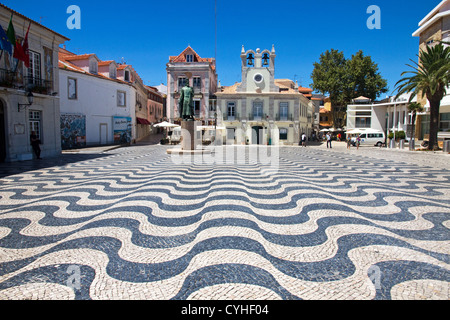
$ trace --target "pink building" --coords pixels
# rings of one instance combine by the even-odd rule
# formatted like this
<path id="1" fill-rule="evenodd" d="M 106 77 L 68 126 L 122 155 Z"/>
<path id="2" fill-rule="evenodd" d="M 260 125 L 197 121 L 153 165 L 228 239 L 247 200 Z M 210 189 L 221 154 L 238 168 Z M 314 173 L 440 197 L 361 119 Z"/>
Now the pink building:
<path id="1" fill-rule="evenodd" d="M 179 121 L 178 99 L 180 90 L 184 85 L 189 75 L 191 75 L 189 80 L 190 86 L 194 88 L 195 95 L 194 100 L 195 118 L 206 124 L 214 122 L 215 117 L 217 84 L 216 63 L 215 58 L 201 58 L 189 45 L 182 53 L 177 56 L 170 56 L 169 61 L 166 68 L 168 77 L 167 108 L 167 118 L 172 122 Z"/>

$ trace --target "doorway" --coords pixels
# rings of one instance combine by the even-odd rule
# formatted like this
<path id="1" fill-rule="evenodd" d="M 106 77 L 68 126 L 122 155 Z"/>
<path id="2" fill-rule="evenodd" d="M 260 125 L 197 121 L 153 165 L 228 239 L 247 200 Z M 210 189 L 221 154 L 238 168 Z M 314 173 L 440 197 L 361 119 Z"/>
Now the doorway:
<path id="1" fill-rule="evenodd" d="M 0 99 L 0 163 L 4 162 L 6 158 L 6 134 L 5 115 L 5 111 L 3 102 Z"/>
<path id="2" fill-rule="evenodd" d="M 263 144 L 263 132 L 264 128 L 261 126 L 256 126 L 252 127 L 252 144 L 260 145 Z"/>
<path id="3" fill-rule="evenodd" d="M 107 136 L 108 130 L 108 125 L 105 123 L 101 123 L 100 126 L 100 145 L 106 145 L 108 140 L 108 134 Z"/>

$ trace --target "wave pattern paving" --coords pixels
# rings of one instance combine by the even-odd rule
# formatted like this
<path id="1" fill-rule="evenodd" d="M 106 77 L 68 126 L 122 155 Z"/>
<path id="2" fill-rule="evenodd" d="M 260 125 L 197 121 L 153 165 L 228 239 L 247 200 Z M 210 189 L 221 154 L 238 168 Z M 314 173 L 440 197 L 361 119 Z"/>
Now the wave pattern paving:
<path id="1" fill-rule="evenodd" d="M 257 162 L 210 164 L 175 164 L 160 145 L 112 150 L 106 156 L 49 167 L 3 177 L 0 182 L 0 299 L 280 299 L 450 299 L 450 171 L 341 153 L 328 153 L 323 150 L 284 148 L 280 150 L 277 170 L 265 170 L 268 165 Z"/>

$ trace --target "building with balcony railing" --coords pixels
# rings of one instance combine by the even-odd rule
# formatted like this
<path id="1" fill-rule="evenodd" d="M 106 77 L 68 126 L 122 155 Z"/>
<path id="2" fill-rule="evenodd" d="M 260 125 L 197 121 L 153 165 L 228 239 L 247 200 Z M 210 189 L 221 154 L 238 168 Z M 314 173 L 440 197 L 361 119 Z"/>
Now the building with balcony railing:
<path id="1" fill-rule="evenodd" d="M 309 135 L 312 133 L 312 122 L 313 104 L 309 99 L 299 92 L 298 85 L 289 79 L 274 79 L 276 54 L 273 46 L 272 51 L 259 49 L 246 51 L 242 48 L 241 56 L 242 64 L 242 82 L 227 87 L 223 87 L 216 93 L 218 113 L 224 117 L 218 117 L 218 126 L 226 127 L 227 132 L 224 136 L 224 143 L 231 144 L 254 144 L 289 145 L 298 144 L 302 133 Z"/>
<path id="2" fill-rule="evenodd" d="M 26 160 L 30 160 L 34 158 L 33 150 L 30 144 L 30 135 L 34 131 L 41 142 L 42 157 L 56 156 L 61 153 L 60 117 L 58 57 L 59 45 L 63 43 L 69 39 L 9 8 L 0 3 L 0 25 L 5 31 L 8 27 L 11 19 L 15 31 L 16 41 L 23 43 L 26 37 L 28 41 L 27 59 L 21 60 L 14 59 L 7 50 L 0 51 L 0 162 L 10 162 Z M 25 61 L 30 63 L 26 66 Z"/>

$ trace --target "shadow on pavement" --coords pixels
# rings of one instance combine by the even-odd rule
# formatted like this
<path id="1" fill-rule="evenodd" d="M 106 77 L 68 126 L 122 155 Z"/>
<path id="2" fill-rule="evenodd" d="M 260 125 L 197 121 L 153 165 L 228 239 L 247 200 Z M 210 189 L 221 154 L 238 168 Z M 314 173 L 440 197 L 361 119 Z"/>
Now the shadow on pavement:
<path id="1" fill-rule="evenodd" d="M 105 154 L 63 154 L 57 157 L 46 158 L 39 160 L 32 160 L 19 162 L 7 163 L 0 163 L 0 178 L 2 178 L 13 175 L 53 167 L 61 167 L 70 164 L 109 156 L 111 155 Z"/>

